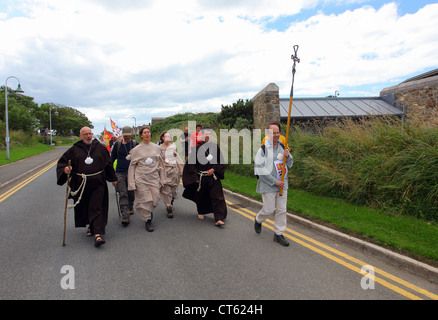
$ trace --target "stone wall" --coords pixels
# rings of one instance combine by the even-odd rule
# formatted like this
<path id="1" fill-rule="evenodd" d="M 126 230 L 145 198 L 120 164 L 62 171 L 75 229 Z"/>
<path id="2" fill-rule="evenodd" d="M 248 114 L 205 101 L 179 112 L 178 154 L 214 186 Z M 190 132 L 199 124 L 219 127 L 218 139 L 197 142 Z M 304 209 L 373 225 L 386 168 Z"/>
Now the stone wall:
<path id="1" fill-rule="evenodd" d="M 151 120 L 151 124 L 149 125 L 153 125 L 155 124 L 165 120 L 167 118 L 165 117 L 152 117 Z"/>
<path id="2" fill-rule="evenodd" d="M 430 117 L 438 113 L 437 103 L 438 101 L 438 75 L 426 78 L 402 83 L 396 86 L 386 88 L 380 92 L 380 96 L 391 104 L 403 108 L 409 117 L 410 115 Z"/>
<path id="3" fill-rule="evenodd" d="M 279 87 L 275 83 L 271 83 L 257 94 L 257 95 L 252 98 L 253 106 L 254 110 L 253 111 L 254 129 L 266 129 L 269 123 L 275 121 L 280 122 L 280 115 L 279 92 Z"/>

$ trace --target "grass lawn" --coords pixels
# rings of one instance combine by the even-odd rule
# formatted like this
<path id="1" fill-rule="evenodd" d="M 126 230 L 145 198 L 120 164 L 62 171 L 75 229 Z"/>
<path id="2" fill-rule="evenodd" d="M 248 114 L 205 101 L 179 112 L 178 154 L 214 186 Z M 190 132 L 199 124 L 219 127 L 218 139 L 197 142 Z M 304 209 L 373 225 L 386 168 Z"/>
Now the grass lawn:
<path id="1" fill-rule="evenodd" d="M 288 210 L 292 211 L 301 215 L 329 223 L 341 229 L 359 234 L 377 243 L 389 246 L 416 256 L 424 257 L 438 263 L 438 224 L 421 220 L 407 216 L 396 216 L 383 211 L 355 205 L 346 202 L 338 199 L 317 196 L 304 191 L 292 189 L 288 191 Z M 225 178 L 222 182 L 224 187 L 232 191 L 243 194 L 261 201 L 261 195 L 255 192 L 257 180 L 253 178 L 226 172 Z"/>
<path id="2" fill-rule="evenodd" d="M 30 146 L 15 146 L 12 148 L 10 148 L 10 160 L 7 160 L 7 154 L 6 149 L 4 150 L 0 150 L 0 165 L 2 165 L 20 160 L 25 158 L 45 152 L 50 150 L 54 148 L 44 144 L 38 144 Z"/>

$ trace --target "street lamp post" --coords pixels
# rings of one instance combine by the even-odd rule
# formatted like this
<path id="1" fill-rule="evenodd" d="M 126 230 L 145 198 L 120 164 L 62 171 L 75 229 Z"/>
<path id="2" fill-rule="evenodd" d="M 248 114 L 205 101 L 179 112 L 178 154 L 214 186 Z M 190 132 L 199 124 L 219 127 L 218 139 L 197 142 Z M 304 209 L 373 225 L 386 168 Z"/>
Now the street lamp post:
<path id="1" fill-rule="evenodd" d="M 49 114 L 50 126 L 49 124 L 50 128 L 50 147 L 52 147 L 52 120 L 51 113 L 52 105 L 50 105 L 49 110 Z"/>
<path id="2" fill-rule="evenodd" d="M 8 115 L 8 94 L 7 83 L 10 78 L 15 78 L 18 82 L 18 86 L 16 90 L 14 91 L 17 93 L 22 93 L 24 92 L 21 88 L 20 80 L 16 77 L 15 76 L 11 76 L 7 78 L 5 82 L 5 104 L 6 124 L 6 136 L 5 141 L 6 139 L 7 156 L 7 160 L 11 159 L 10 158 L 9 146 L 10 146 L 9 128 Z"/>
<path id="3" fill-rule="evenodd" d="M 137 128 L 136 123 L 136 117 L 131 117 L 135 120 L 134 131 L 134 136 L 136 137 Z"/>

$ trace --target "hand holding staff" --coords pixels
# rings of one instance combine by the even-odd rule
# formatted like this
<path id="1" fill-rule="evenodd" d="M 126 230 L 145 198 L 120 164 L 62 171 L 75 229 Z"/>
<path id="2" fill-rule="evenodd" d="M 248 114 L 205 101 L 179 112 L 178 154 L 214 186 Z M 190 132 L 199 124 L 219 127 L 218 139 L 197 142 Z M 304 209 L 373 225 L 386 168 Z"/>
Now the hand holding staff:
<path id="1" fill-rule="evenodd" d="M 66 197 L 65 203 L 64 220 L 64 227 L 63 240 L 63 244 L 61 245 L 65 246 L 66 228 L 66 221 L 68 202 L 69 188 L 69 184 L 71 168 L 71 160 L 69 160 L 68 163 L 68 171 L 67 178 Z"/>
<path id="2" fill-rule="evenodd" d="M 293 96 L 294 78 L 296 70 L 297 69 L 295 69 L 297 61 L 299 64 L 300 60 L 297 56 L 297 52 L 299 47 L 298 45 L 293 45 L 294 53 L 291 57 L 293 61 L 292 74 L 292 83 L 290 95 L 289 108 L 287 126 L 286 140 L 286 144 L 285 149 L 288 149 L 289 134 L 290 126 L 291 110 L 292 108 Z M 287 157 L 285 156 L 283 160 L 282 172 L 281 181 L 284 181 L 285 171 L 286 173 L 286 161 Z M 281 188 L 280 191 L 280 196 L 282 196 L 283 192 L 283 188 Z"/>

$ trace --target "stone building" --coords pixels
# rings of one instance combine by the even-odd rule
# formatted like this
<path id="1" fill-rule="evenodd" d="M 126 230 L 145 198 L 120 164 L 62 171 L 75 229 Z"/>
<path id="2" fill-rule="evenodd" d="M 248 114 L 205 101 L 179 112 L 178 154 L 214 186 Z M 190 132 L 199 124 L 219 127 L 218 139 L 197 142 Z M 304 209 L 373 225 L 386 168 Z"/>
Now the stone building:
<path id="1" fill-rule="evenodd" d="M 344 118 L 356 118 L 376 116 L 398 116 L 403 117 L 407 115 L 415 117 L 422 116 L 427 119 L 437 117 L 438 113 L 437 103 L 438 99 L 438 68 L 404 81 L 396 86 L 386 88 L 382 90 L 379 97 L 342 97 L 332 96 L 324 98 L 293 98 L 291 118 L 291 123 L 309 123 L 314 120 L 328 120 Z M 253 116 L 255 128 L 262 129 L 266 128 L 269 123 L 273 121 L 287 122 L 289 107 L 289 98 L 279 98 L 279 88 L 275 83 L 271 83 L 252 98 L 254 107 Z"/>
<path id="2" fill-rule="evenodd" d="M 254 128 L 265 129 L 270 122 L 280 122 L 281 114 L 280 114 L 279 91 L 279 87 L 275 83 L 271 83 L 258 93 L 258 94 L 252 98 L 253 106 L 253 116 Z"/>
<path id="3" fill-rule="evenodd" d="M 293 103 L 291 113 L 291 124 L 300 124 L 307 125 L 316 120 L 324 122 L 344 118 L 357 118 L 386 115 L 393 116 L 404 116 L 403 109 L 389 103 L 380 97 L 366 97 L 350 98 L 352 97 L 341 98 L 334 96 L 335 97 L 317 98 L 293 98 Z M 265 129 L 271 121 L 276 121 L 283 123 L 287 123 L 290 99 L 288 98 L 279 98 L 279 90 L 277 84 L 271 83 L 257 94 L 252 100 L 254 109 L 253 114 L 254 128 L 261 129 Z"/>
<path id="4" fill-rule="evenodd" d="M 165 117 L 152 117 L 151 119 L 151 123 L 148 125 L 153 125 L 160 122 L 165 120 L 167 118 Z"/>
<path id="5" fill-rule="evenodd" d="M 380 97 L 392 105 L 403 109 L 409 115 L 422 116 L 427 118 L 438 114 L 437 106 L 438 98 L 438 68 L 411 78 L 404 81 L 398 85 L 383 89 L 380 93 Z"/>

